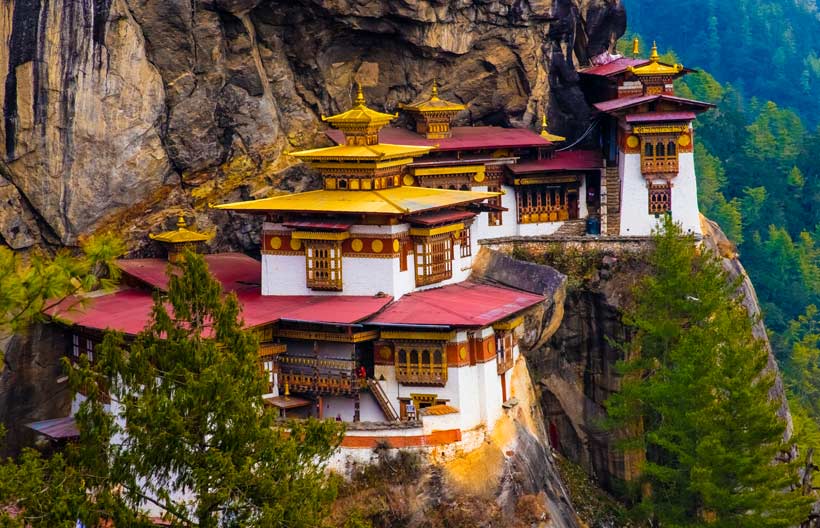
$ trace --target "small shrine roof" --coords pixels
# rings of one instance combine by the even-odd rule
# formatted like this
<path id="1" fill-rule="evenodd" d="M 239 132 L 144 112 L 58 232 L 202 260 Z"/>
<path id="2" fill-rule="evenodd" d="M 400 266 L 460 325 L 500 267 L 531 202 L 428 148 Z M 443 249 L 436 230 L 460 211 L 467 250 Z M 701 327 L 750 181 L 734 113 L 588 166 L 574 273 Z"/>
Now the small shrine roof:
<path id="1" fill-rule="evenodd" d="M 369 145 L 350 145 L 344 144 L 344 136 L 342 131 L 333 131 L 340 134 L 340 145 L 313 149 L 289 153 L 290 155 L 304 161 L 354 160 L 375 161 L 383 161 L 400 158 L 416 157 L 427 153 L 434 148 L 431 146 L 403 145 L 384 143 Z"/>
<path id="2" fill-rule="evenodd" d="M 156 235 L 150 233 L 148 238 L 161 242 L 172 244 L 179 244 L 200 242 L 204 242 L 213 238 L 213 234 L 207 234 L 201 233 L 188 229 L 183 215 L 180 213 L 177 223 L 177 229 L 160 233 Z"/>
<path id="3" fill-rule="evenodd" d="M 546 297 L 509 288 L 467 281 L 462 283 L 406 294 L 367 322 L 376 325 L 443 326 L 460 327 L 483 327 L 504 319 L 544 301 Z"/>
<path id="4" fill-rule="evenodd" d="M 570 171 L 597 170 L 604 167 L 603 156 L 598 150 L 574 150 L 572 151 L 555 152 L 553 159 L 534 160 L 507 166 L 512 173 L 517 175 L 533 173 L 563 171 Z"/>
<path id="5" fill-rule="evenodd" d="M 453 103 L 439 98 L 438 91 L 438 85 L 434 80 L 431 92 L 431 96 L 418 102 L 410 104 L 401 104 L 399 108 L 412 112 L 424 113 L 431 112 L 449 112 L 456 113 L 466 109 L 465 105 L 458 103 Z"/>
<path id="6" fill-rule="evenodd" d="M 666 77 L 669 76 L 677 76 L 684 71 L 683 65 L 679 64 L 670 65 L 661 62 L 656 43 L 653 43 L 650 59 L 648 64 L 640 66 L 632 66 L 628 67 L 628 71 L 639 77 L 658 76 Z"/>
<path id="7" fill-rule="evenodd" d="M 593 66 L 579 71 L 579 74 L 606 77 L 616 76 L 627 71 L 629 67 L 636 67 L 645 65 L 651 62 L 647 59 L 641 59 L 622 57 L 602 65 Z"/>
<path id="8" fill-rule="evenodd" d="M 498 193 L 450 190 L 403 186 L 386 189 L 367 191 L 333 190 L 321 190 L 282 195 L 256 200 L 218 205 L 218 209 L 254 212 L 280 211 L 285 212 L 316 212 L 401 215 L 482 201 L 498 195 Z"/>
<path id="9" fill-rule="evenodd" d="M 452 138 L 429 139 L 413 131 L 404 128 L 386 127 L 379 132 L 379 138 L 380 142 L 395 144 L 433 147 L 433 151 L 447 151 L 493 149 L 544 147 L 548 147 L 554 144 L 542 137 L 538 133 L 526 128 L 508 128 L 492 126 L 478 126 L 474 127 L 451 127 Z M 344 136 L 340 131 L 330 130 L 326 133 L 333 141 L 339 144 L 344 143 Z"/>
<path id="10" fill-rule="evenodd" d="M 225 291 L 233 291 L 258 288 L 261 280 L 261 266 L 260 262 L 246 255 L 239 253 L 221 253 L 203 256 L 211 274 L 222 284 Z M 168 285 L 167 271 L 169 264 L 165 259 L 122 259 L 117 261 L 117 265 L 124 273 L 160 290 L 166 290 Z"/>
<path id="11" fill-rule="evenodd" d="M 388 114 L 376 111 L 366 106 L 366 102 L 363 93 L 361 85 L 357 83 L 357 95 L 354 101 L 354 106 L 350 110 L 329 117 L 321 116 L 322 121 L 327 122 L 334 126 L 341 128 L 352 126 L 383 126 L 387 124 L 398 117 L 398 114 Z"/>
<path id="12" fill-rule="evenodd" d="M 628 109 L 637 106 L 651 102 L 660 101 L 664 101 L 677 104 L 683 107 L 689 107 L 696 111 L 702 111 L 714 107 L 714 104 L 663 94 L 657 95 L 647 95 L 619 98 L 610 100 L 595 104 L 594 107 L 598 110 L 605 113 L 610 113 Z"/>
<path id="13" fill-rule="evenodd" d="M 646 123 L 672 121 L 690 121 L 696 119 L 696 114 L 693 112 L 648 112 L 650 113 L 631 114 L 626 116 L 626 123 Z"/>

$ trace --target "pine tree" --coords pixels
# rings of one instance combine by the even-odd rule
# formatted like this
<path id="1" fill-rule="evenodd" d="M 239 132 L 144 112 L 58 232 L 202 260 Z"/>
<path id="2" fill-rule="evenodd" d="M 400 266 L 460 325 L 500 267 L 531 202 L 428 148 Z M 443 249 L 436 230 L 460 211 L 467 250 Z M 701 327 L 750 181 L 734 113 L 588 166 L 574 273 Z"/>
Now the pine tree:
<path id="1" fill-rule="evenodd" d="M 343 430 L 337 422 L 315 420 L 278 422 L 273 409 L 262 403 L 264 381 L 257 364 L 258 343 L 253 333 L 243 330 L 239 304 L 234 294 L 224 294 L 219 283 L 210 276 L 203 258 L 188 253 L 178 267 L 170 266 L 168 294 L 156 294 L 151 324 L 132 341 L 117 333 L 108 333 L 96 351 L 93 366 L 84 356 L 75 368 L 66 363 L 72 387 L 87 396 L 76 415 L 80 441 L 51 459 L 29 451 L 19 460 L 0 465 L 0 505 L 17 505 L 22 513 L 13 519 L 0 508 L 0 526 L 73 527 L 78 519 L 88 526 L 99 526 L 110 520 L 117 526 L 142 527 L 150 524 L 143 512 L 148 506 L 163 510 L 174 526 L 203 527 L 276 527 L 313 528 L 321 522 L 336 491 L 325 466 L 341 440 Z"/>
<path id="2" fill-rule="evenodd" d="M 626 311 L 625 321 L 636 329 L 635 339 L 623 347 L 630 355 L 620 366 L 624 376 L 621 391 L 609 399 L 608 406 L 613 425 L 632 433 L 624 448 L 644 447 L 647 457 L 640 482 L 641 496 L 637 497 L 636 513 L 658 526 L 783 527 L 799 524 L 808 514 L 809 502 L 789 487 L 797 483 L 796 467 L 788 463 L 772 463 L 786 446 L 783 442 L 785 424 L 777 415 L 778 403 L 770 399 L 774 373 L 767 370 L 768 353 L 762 341 L 752 338 L 752 320 L 735 294 L 737 284 L 729 280 L 713 256 L 697 249 L 692 237 L 683 237 L 680 228 L 667 219 L 662 231 L 655 236 L 655 247 L 649 259 L 652 271 L 635 289 L 633 306 Z"/>

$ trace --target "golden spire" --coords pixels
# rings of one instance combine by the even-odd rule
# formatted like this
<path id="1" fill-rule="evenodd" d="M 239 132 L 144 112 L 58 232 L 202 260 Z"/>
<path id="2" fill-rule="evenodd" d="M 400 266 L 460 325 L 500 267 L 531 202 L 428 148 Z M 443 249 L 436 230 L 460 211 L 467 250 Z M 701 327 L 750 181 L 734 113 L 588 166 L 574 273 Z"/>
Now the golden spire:
<path id="1" fill-rule="evenodd" d="M 633 48 L 632 53 L 634 58 L 638 58 L 640 54 L 640 42 L 638 37 L 635 37 L 633 41 Z"/>
<path id="2" fill-rule="evenodd" d="M 187 226 L 185 219 L 185 218 L 182 212 L 180 212 L 178 216 L 178 219 L 176 224 L 179 230 L 186 228 Z"/>
<path id="3" fill-rule="evenodd" d="M 149 234 L 150 239 L 170 244 L 189 244 L 199 242 L 204 242 L 210 240 L 215 235 L 201 233 L 194 231 L 188 230 L 183 211 L 178 212 L 178 218 L 176 223 L 177 229 L 161 233 L 157 235 Z"/>
<path id="4" fill-rule="evenodd" d="M 553 143 L 562 142 L 566 140 L 566 137 L 556 135 L 549 133 L 548 128 L 547 116 L 544 114 L 542 115 L 541 130 L 540 135 L 545 139 Z"/>
<path id="5" fill-rule="evenodd" d="M 439 99 L 438 94 L 438 86 L 437 81 L 434 77 L 433 81 L 431 93 L 431 101 L 433 100 L 437 100 Z"/>
<path id="6" fill-rule="evenodd" d="M 366 106 L 366 101 L 364 96 L 362 87 L 361 83 L 357 81 L 356 83 L 357 89 L 357 93 L 356 97 L 354 101 L 355 106 L 359 106 L 363 107 Z"/>
<path id="7" fill-rule="evenodd" d="M 653 45 L 652 50 L 650 57 L 650 61 L 655 63 L 659 62 L 660 58 L 658 51 L 657 45 L 655 41 L 653 41 Z"/>
<path id="8" fill-rule="evenodd" d="M 684 71 L 684 67 L 680 64 L 669 65 L 661 62 L 656 42 L 653 42 L 652 51 L 649 59 L 649 63 L 639 67 L 628 66 L 627 70 L 637 76 L 642 77 L 658 77 L 669 76 L 674 77 Z"/>

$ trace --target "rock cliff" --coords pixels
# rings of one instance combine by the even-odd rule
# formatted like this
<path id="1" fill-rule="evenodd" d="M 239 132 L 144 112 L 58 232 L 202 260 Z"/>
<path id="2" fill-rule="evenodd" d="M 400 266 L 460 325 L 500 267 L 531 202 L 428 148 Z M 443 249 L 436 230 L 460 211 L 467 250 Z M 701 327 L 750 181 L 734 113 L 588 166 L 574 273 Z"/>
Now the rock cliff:
<path id="1" fill-rule="evenodd" d="M 207 203 L 232 194 L 243 197 L 308 186 L 313 182 L 284 153 L 323 141 L 317 116 L 349 107 L 353 80 L 362 81 L 373 104 L 390 110 L 426 91 L 434 78 L 441 82 L 443 95 L 470 104 L 460 122 L 530 126 L 546 108 L 555 131 L 575 138 L 584 129 L 589 113 L 578 87 L 575 66 L 607 48 L 623 33 L 627 19 L 620 0 L 83 0 L 7 0 L 0 5 L 0 96 L 4 117 L 0 125 L 0 238 L 12 248 L 75 244 L 77 237 L 108 228 L 118 229 L 142 253 L 146 230 L 159 227 L 180 208 L 196 215 L 200 225 L 229 221 L 222 215 L 208 219 Z M 213 243 L 221 247 L 246 248 L 252 244 L 248 226 L 231 223 Z"/>

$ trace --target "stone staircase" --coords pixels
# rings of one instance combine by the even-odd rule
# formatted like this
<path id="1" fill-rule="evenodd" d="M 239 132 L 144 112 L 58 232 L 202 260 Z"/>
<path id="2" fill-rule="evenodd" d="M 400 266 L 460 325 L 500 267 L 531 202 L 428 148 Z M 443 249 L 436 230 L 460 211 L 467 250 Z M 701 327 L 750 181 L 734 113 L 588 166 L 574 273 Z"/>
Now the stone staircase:
<path id="1" fill-rule="evenodd" d="M 618 167 L 606 167 L 606 174 L 607 210 L 607 235 L 616 236 L 620 234 L 621 199 L 620 190 L 620 181 Z"/>
<path id="2" fill-rule="evenodd" d="M 390 402 L 380 384 L 376 379 L 368 378 L 366 381 L 371 393 L 372 393 L 388 421 L 393 422 L 399 421 L 399 417 L 393 406 Z"/>
<path id="3" fill-rule="evenodd" d="M 586 233 L 586 220 L 584 219 L 566 220 L 561 227 L 555 232 L 554 236 L 561 237 L 567 237 L 584 236 Z"/>

